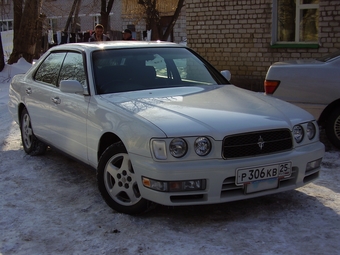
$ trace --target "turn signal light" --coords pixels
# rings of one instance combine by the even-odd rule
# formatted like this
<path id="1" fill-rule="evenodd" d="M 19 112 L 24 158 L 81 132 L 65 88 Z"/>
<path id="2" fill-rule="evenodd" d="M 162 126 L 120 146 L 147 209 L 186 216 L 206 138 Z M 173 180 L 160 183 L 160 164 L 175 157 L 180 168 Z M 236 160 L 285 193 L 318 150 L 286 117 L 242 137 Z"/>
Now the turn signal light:
<path id="1" fill-rule="evenodd" d="M 270 80 L 265 80 L 264 83 L 264 89 L 266 94 L 272 95 L 278 87 L 280 83 L 280 81 Z"/>

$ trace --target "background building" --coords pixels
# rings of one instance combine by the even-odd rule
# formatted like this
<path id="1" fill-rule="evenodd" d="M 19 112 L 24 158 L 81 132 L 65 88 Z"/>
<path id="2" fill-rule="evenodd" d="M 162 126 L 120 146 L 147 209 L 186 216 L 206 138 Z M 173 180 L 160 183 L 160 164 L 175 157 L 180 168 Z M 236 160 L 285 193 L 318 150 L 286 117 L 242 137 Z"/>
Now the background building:
<path id="1" fill-rule="evenodd" d="M 173 32 L 168 40 L 176 42 L 187 41 L 189 46 L 198 52 L 220 70 L 229 69 L 232 74 L 232 82 L 238 86 L 257 91 L 263 91 L 263 81 L 270 65 L 275 62 L 293 59 L 310 58 L 316 58 L 340 49 L 340 0 L 227 0 L 186 0 Z M 141 40 L 145 39 L 146 26 L 143 11 L 140 10 L 136 0 L 115 0 L 109 18 L 108 33 L 111 39 L 116 40 L 121 39 L 121 31 L 126 28 L 132 29 L 134 38 Z M 69 0 L 44 0 L 43 12 L 46 16 L 45 31 L 52 30 L 54 34 L 63 31 L 73 2 Z M 82 0 L 82 4 L 68 32 L 76 31 L 82 34 L 91 31 L 97 23 L 100 23 L 100 1 L 88 0 Z M 0 0 L 1 5 L 0 18 L 0 31 L 12 30 L 13 25 L 12 0 Z M 161 21 L 165 28 L 174 10 L 178 0 L 159 0 L 159 8 L 162 17 Z M 69 33 L 66 41 L 75 41 L 79 35 L 70 37 Z"/>
<path id="2" fill-rule="evenodd" d="M 71 23 L 66 32 L 65 27 L 71 9 L 74 1 L 68 0 L 45 0 L 42 7 L 42 13 L 46 16 L 44 24 L 45 34 L 48 30 L 52 30 L 55 35 L 57 32 L 82 33 L 91 32 L 96 24 L 101 23 L 101 17 L 100 13 L 101 7 L 101 2 L 92 0 L 82 0 L 79 8 L 75 10 Z M 133 31 L 133 38 L 140 40 L 145 40 L 144 36 L 146 31 L 146 27 L 143 10 L 136 0 L 115 0 L 111 11 L 109 15 L 109 23 L 106 29 L 109 35 L 112 40 L 118 40 L 122 39 L 121 31 L 128 28 Z M 0 0 L 0 31 L 5 31 L 13 29 L 13 0 Z M 183 7 L 180 17 L 177 21 L 173 32 L 169 40 L 176 42 L 180 42 L 186 39 L 185 7 Z M 177 0 L 159 1 L 158 8 L 162 17 L 161 21 L 166 27 L 168 18 L 172 16 L 174 12 Z M 71 41 L 73 41 L 81 38 L 72 38 Z"/>
<path id="3" fill-rule="evenodd" d="M 316 58 L 340 49 L 340 1 L 335 0 L 229 0 L 186 0 L 186 23 L 188 46 L 196 50 L 220 70 L 229 69 L 232 74 L 232 81 L 235 85 L 258 91 L 263 90 L 263 80 L 270 65 L 274 62 L 292 59 L 309 58 Z"/>

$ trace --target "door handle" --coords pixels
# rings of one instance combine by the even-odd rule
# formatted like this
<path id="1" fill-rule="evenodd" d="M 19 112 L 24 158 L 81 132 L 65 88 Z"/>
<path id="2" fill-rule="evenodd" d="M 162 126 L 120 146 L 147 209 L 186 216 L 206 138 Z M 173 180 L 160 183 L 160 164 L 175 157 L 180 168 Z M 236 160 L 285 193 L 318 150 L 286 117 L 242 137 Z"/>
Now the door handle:
<path id="1" fill-rule="evenodd" d="M 52 102 L 55 104 L 60 104 L 61 103 L 61 99 L 58 97 L 53 97 L 55 98 L 51 98 Z"/>
<path id="2" fill-rule="evenodd" d="M 32 94 L 32 89 L 30 88 L 26 88 L 25 93 L 26 91 L 27 96 L 28 95 Z"/>

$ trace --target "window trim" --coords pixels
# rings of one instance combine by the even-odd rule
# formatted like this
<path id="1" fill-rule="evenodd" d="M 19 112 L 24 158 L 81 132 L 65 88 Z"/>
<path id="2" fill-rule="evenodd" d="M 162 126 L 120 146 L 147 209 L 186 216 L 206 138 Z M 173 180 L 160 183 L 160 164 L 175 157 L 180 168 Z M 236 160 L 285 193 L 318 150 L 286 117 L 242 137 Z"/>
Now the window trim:
<path id="1" fill-rule="evenodd" d="M 272 19 L 271 36 L 271 42 L 270 44 L 271 48 L 311 48 L 316 49 L 320 47 L 319 42 L 300 42 L 299 39 L 299 33 L 300 31 L 299 22 L 295 22 L 295 41 L 293 42 L 283 42 L 277 41 L 278 33 L 278 0 L 273 0 L 272 7 Z M 296 0 L 296 13 L 295 20 L 300 20 L 300 11 L 306 9 L 319 9 L 319 4 L 300 4 L 300 0 Z"/>

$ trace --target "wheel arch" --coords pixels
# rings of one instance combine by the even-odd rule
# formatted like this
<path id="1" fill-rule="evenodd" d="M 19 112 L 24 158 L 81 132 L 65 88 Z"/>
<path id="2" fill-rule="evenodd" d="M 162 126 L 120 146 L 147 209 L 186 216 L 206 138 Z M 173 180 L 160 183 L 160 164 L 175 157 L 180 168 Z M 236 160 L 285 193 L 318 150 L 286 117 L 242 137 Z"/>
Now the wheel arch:
<path id="1" fill-rule="evenodd" d="M 98 148 L 97 157 L 98 163 L 99 161 L 99 160 L 104 151 L 111 145 L 118 142 L 122 141 L 116 134 L 109 132 L 103 134 L 99 141 Z"/>
<path id="2" fill-rule="evenodd" d="M 25 109 L 27 109 L 25 105 L 22 103 L 21 102 L 18 106 L 18 122 L 20 127 L 21 125 L 21 119 L 22 111 Z"/>
<path id="3" fill-rule="evenodd" d="M 337 108 L 340 108 L 340 99 L 337 99 L 328 105 L 323 111 L 320 116 L 318 120 L 319 125 L 323 126 L 324 127 L 326 123 L 327 119 L 332 112 Z"/>

